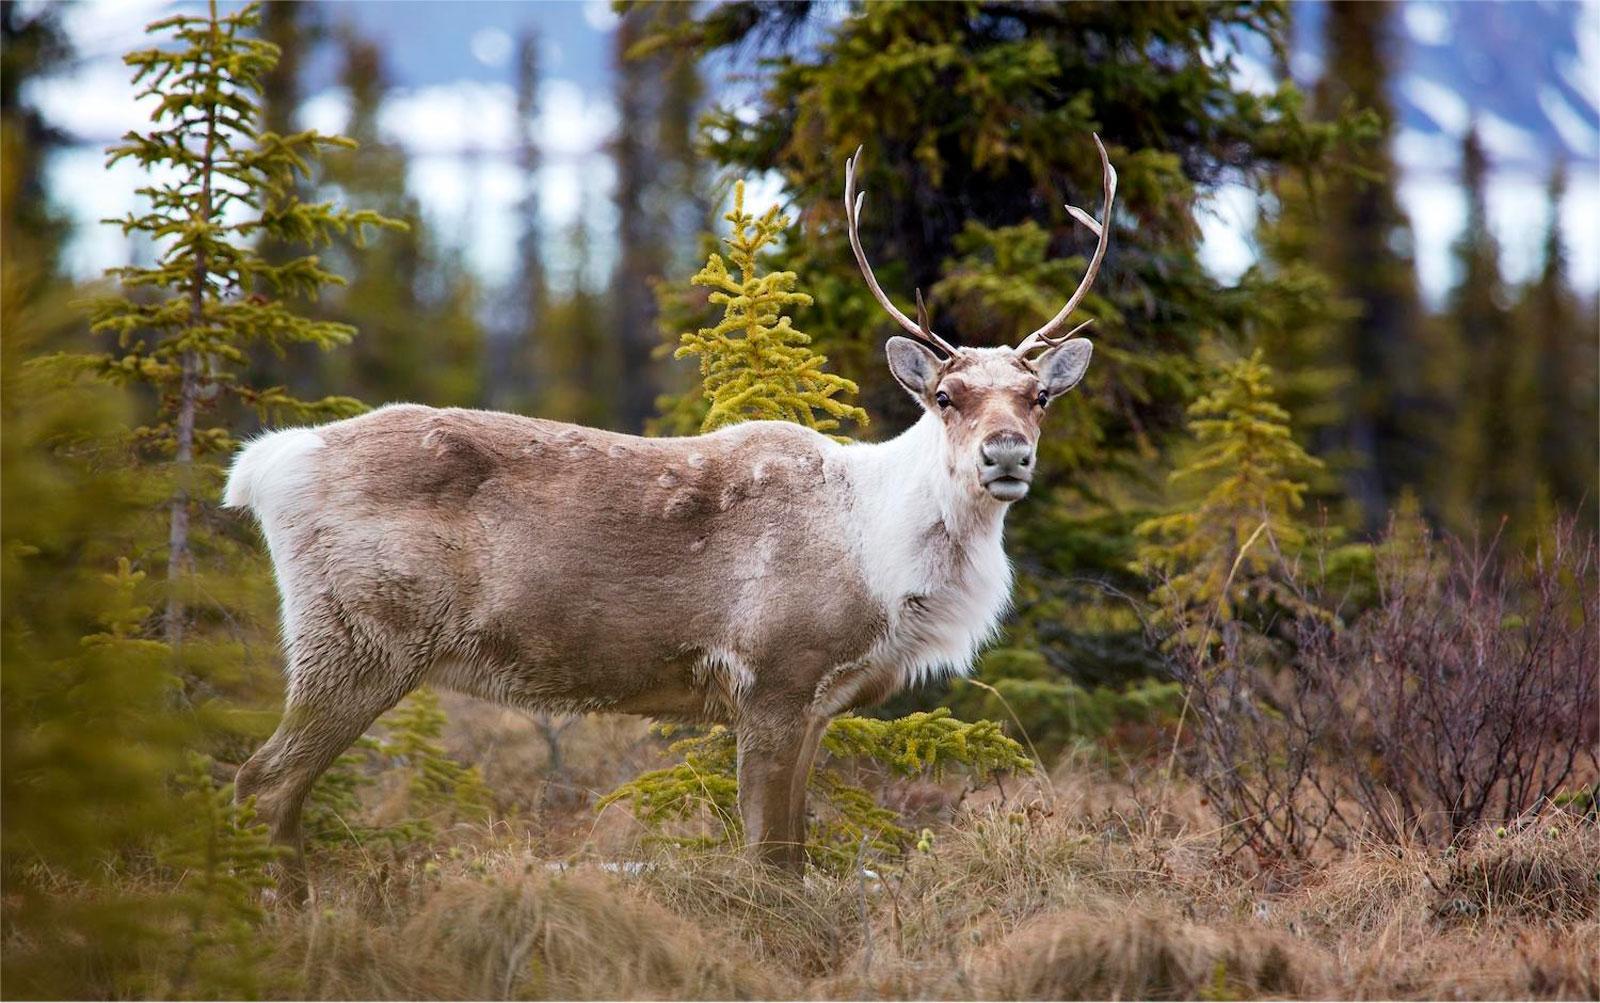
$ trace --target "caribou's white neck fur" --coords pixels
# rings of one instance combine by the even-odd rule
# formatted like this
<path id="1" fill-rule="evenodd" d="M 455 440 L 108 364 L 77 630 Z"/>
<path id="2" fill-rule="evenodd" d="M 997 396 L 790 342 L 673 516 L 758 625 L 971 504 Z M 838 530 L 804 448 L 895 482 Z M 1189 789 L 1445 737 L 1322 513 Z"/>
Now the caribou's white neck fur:
<path id="1" fill-rule="evenodd" d="M 975 653 L 992 637 L 1009 601 L 1012 572 L 1001 543 L 1006 505 L 980 489 L 969 469 L 970 458 L 953 456 L 939 418 L 926 412 L 909 430 L 887 442 L 844 446 L 838 455 L 852 489 L 851 523 L 866 583 L 886 610 L 887 631 L 870 660 L 897 670 L 902 684 L 913 684 L 943 672 L 968 673 Z"/>

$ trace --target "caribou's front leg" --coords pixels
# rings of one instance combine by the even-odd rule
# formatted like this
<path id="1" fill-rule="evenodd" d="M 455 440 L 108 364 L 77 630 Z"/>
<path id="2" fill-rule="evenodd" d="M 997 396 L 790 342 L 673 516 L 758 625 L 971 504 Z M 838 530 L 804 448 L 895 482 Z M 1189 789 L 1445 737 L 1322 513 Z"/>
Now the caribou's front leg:
<path id="1" fill-rule="evenodd" d="M 793 841 L 799 848 L 797 869 L 803 872 L 805 861 L 804 849 L 807 835 L 807 794 L 810 774 L 818 754 L 822 737 L 829 723 L 829 718 L 808 711 L 794 770 L 791 775 L 789 798 L 789 828 Z"/>
<path id="2" fill-rule="evenodd" d="M 737 770 L 740 813 L 747 847 L 758 861 L 801 876 L 805 865 L 805 818 L 804 789 L 820 736 L 804 706 L 776 704 L 742 713 L 737 732 Z"/>

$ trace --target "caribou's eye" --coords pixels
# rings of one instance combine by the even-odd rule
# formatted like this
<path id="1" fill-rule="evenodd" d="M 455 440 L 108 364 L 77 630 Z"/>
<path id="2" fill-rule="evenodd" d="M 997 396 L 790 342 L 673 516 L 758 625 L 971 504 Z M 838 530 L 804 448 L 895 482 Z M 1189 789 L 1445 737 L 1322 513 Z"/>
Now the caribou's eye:
<path id="1" fill-rule="evenodd" d="M 1038 394 L 1035 402 L 1038 407 L 1042 408 L 1046 407 L 1049 401 L 1049 397 L 1047 391 L 1041 390 Z"/>
<path id="2" fill-rule="evenodd" d="M 941 409 L 947 408 L 951 406 L 952 402 L 948 394 L 942 391 L 938 391 L 935 396 L 935 401 Z"/>

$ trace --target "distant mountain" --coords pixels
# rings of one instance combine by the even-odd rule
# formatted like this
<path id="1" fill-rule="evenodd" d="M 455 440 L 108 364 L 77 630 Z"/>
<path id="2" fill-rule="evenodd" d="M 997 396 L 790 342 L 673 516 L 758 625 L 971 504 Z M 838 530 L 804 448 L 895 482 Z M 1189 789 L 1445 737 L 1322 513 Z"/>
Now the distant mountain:
<path id="1" fill-rule="evenodd" d="M 1600 2 L 1444 2 L 1409 0 L 1396 12 L 1394 97 L 1401 125 L 1396 152 L 1408 172 L 1454 171 L 1457 141 L 1471 120 L 1476 122 L 1497 167 L 1544 173 L 1559 156 L 1577 165 L 1600 166 Z M 1323 1 L 1307 0 L 1290 7 L 1295 20 L 1293 72 L 1299 83 L 1310 83 L 1321 71 Z"/>

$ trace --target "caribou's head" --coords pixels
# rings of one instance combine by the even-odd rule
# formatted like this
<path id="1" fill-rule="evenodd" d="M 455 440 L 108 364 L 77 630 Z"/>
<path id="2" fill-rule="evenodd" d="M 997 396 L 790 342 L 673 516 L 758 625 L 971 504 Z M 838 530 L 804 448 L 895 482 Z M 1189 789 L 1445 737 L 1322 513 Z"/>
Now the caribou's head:
<path id="1" fill-rule="evenodd" d="M 1116 177 L 1101 141 L 1095 136 L 1103 170 L 1105 207 L 1102 223 L 1076 207 L 1067 206 L 1068 213 L 1098 236 L 1098 243 L 1083 280 L 1056 316 L 1013 348 L 960 348 L 933 332 L 919 290 L 917 296 L 918 319 L 914 322 L 891 303 L 877 282 L 864 253 L 859 236 L 859 214 L 865 193 L 855 192 L 855 170 L 861 150 L 846 163 L 845 208 L 851 245 L 873 297 L 907 333 L 887 342 L 888 364 L 897 381 L 930 413 L 942 421 L 950 458 L 970 471 L 972 488 L 1004 503 L 1026 496 L 1035 470 L 1037 443 L 1046 407 L 1080 381 L 1091 359 L 1092 343 L 1076 336 L 1091 320 L 1058 335 L 1094 281 L 1107 250 Z"/>

